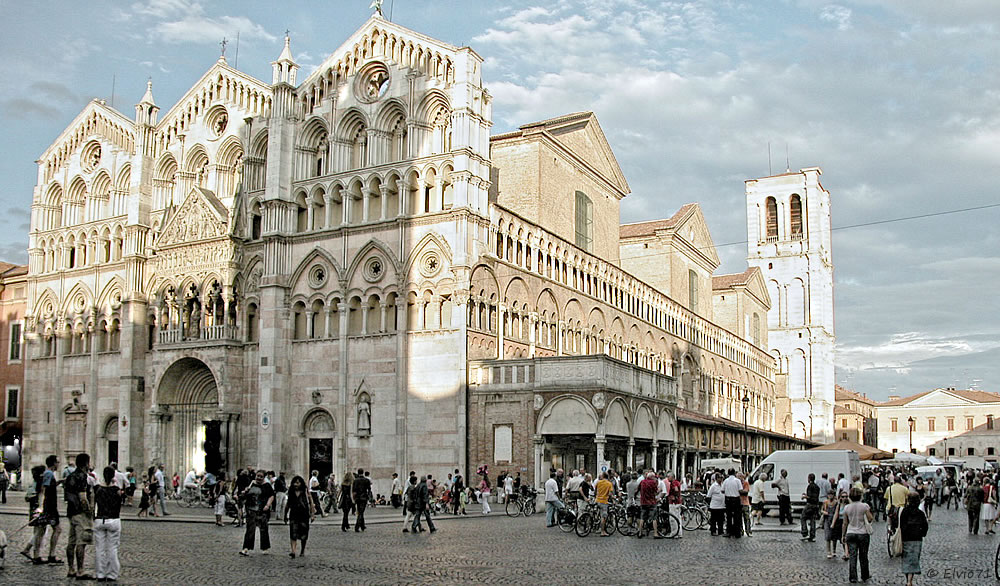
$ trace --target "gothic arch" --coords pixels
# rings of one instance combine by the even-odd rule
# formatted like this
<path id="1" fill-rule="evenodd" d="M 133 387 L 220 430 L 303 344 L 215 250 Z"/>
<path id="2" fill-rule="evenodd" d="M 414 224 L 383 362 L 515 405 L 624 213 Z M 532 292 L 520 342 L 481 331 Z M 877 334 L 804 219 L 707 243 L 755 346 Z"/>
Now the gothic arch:
<path id="1" fill-rule="evenodd" d="M 114 294 L 118 293 L 118 301 L 120 304 L 124 289 L 124 280 L 119 276 L 115 276 L 105 285 L 97 299 L 96 306 L 99 312 L 109 315 L 115 311 L 112 305 L 114 301 Z"/>
<path id="2" fill-rule="evenodd" d="M 345 280 L 350 284 L 355 282 L 361 265 L 369 255 L 374 251 L 380 252 L 386 262 L 390 263 L 395 277 L 398 279 L 401 272 L 401 265 L 396 256 L 386 244 L 380 240 L 372 238 L 361 247 L 355 255 L 351 263 L 345 272 Z M 392 278 L 388 276 L 384 278 L 386 282 L 391 282 Z"/>
<path id="3" fill-rule="evenodd" d="M 302 435 L 308 437 L 310 432 L 336 435 L 337 431 L 336 426 L 336 419 L 330 411 L 322 407 L 313 407 L 305 412 L 301 418 L 299 428 Z"/>
<path id="4" fill-rule="evenodd" d="M 422 123 L 429 124 L 433 123 L 435 118 L 441 110 L 449 113 L 451 109 L 450 102 L 447 96 L 443 91 L 436 89 L 431 89 L 424 95 L 416 109 L 416 114 L 415 118 Z"/>
<path id="5" fill-rule="evenodd" d="M 80 282 L 76 282 L 64 297 L 60 309 L 68 314 L 73 314 L 88 310 L 94 303 L 94 295 L 86 284 Z M 75 307 L 80 304 L 76 302 L 82 298 L 83 302 L 82 307 Z"/>
<path id="6" fill-rule="evenodd" d="M 611 435 L 626 438 L 631 437 L 632 431 L 632 423 L 630 414 L 630 410 L 624 401 L 619 398 L 614 398 L 608 405 L 601 423 L 601 428 L 605 436 Z"/>
<path id="7" fill-rule="evenodd" d="M 575 395 L 559 395 L 549 401 L 540 412 L 537 421 L 536 430 L 539 435 L 575 435 L 598 434 L 599 417 L 593 406 L 587 401 Z"/>
<path id="8" fill-rule="evenodd" d="M 333 272 L 328 278 L 328 284 L 332 280 L 336 280 L 335 288 L 339 288 L 339 284 L 344 278 L 345 274 L 336 259 L 327 251 L 319 247 L 316 247 L 308 253 L 293 271 L 289 280 L 290 287 L 294 290 L 299 282 L 303 273 L 311 267 L 317 260 L 321 260 L 330 266 Z M 257 257 L 258 261 L 248 265 L 248 275 L 259 265 L 263 263 L 262 257 Z"/>
<path id="9" fill-rule="evenodd" d="M 410 275 L 413 270 L 415 265 L 423 255 L 424 251 L 434 247 L 444 256 L 445 265 L 450 265 L 453 257 L 452 250 L 446 239 L 435 232 L 430 232 L 422 237 L 413 247 L 410 255 L 406 262 L 403 274 Z"/>

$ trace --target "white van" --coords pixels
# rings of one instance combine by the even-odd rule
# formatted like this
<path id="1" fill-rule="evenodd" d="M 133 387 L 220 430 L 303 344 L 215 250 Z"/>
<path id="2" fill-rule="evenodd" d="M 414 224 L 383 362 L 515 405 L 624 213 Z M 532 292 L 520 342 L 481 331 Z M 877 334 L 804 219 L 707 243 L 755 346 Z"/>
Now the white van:
<path id="1" fill-rule="evenodd" d="M 742 464 L 740 460 L 736 458 L 713 458 L 711 459 L 704 459 L 700 461 L 700 470 L 705 471 L 709 469 L 719 470 L 725 473 L 730 469 L 733 469 L 738 471 L 742 469 Z"/>
<path id="2" fill-rule="evenodd" d="M 751 481 L 755 481 L 761 473 L 766 473 L 769 479 L 765 485 L 765 495 L 767 504 L 777 503 L 777 489 L 771 487 L 771 483 L 783 469 L 788 471 L 789 495 L 793 505 L 801 505 L 804 500 L 802 496 L 808 484 L 808 474 L 813 473 L 818 480 L 824 472 L 832 482 L 836 482 L 838 475 L 842 473 L 849 479 L 861 474 L 860 461 L 857 452 L 850 450 L 783 450 L 774 452 L 765 458 L 751 475 Z M 826 496 L 821 495 L 821 501 Z"/>

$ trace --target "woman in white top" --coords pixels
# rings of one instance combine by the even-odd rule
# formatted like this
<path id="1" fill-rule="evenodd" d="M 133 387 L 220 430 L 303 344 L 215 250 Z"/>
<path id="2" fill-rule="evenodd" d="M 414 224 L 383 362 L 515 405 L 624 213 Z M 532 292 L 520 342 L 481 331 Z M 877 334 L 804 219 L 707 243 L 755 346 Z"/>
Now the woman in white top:
<path id="1" fill-rule="evenodd" d="M 841 513 L 846 522 L 842 523 L 843 527 L 843 540 L 847 545 L 849 553 L 849 578 L 851 583 L 858 582 L 857 566 L 860 557 L 861 579 L 867 582 L 870 578 L 868 553 L 870 542 L 870 524 L 874 518 L 868 505 L 861 502 L 862 491 L 854 487 L 850 492 L 850 504 L 843 508 Z"/>
<path id="2" fill-rule="evenodd" d="M 725 531 L 725 495 L 722 489 L 722 474 L 716 473 L 714 477 L 714 481 L 707 492 L 706 499 L 709 503 L 710 521 L 711 536 L 723 535 Z"/>

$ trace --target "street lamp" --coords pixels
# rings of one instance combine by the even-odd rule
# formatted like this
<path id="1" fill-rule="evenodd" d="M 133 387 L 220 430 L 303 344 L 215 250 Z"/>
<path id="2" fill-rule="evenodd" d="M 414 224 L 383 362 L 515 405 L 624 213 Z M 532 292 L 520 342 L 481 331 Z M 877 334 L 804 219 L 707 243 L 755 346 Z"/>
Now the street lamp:
<path id="1" fill-rule="evenodd" d="M 743 470 L 748 472 L 748 437 L 747 416 L 750 400 L 746 388 L 744 388 L 744 395 L 742 399 L 743 407 L 744 436 L 743 439 Z"/>
<path id="2" fill-rule="evenodd" d="M 909 449 L 910 453 L 914 453 L 913 447 L 913 443 L 912 438 L 915 420 L 912 416 L 908 418 L 909 428 Z"/>

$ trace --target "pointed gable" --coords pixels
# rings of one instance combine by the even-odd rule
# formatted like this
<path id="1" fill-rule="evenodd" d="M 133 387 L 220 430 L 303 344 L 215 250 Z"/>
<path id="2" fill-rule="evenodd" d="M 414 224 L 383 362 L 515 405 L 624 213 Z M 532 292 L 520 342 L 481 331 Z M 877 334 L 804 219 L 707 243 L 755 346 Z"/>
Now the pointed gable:
<path id="1" fill-rule="evenodd" d="M 227 236 L 229 218 L 227 209 L 213 192 L 196 186 L 170 217 L 160 234 L 156 246 L 161 249 Z"/>
<path id="2" fill-rule="evenodd" d="M 46 165 L 45 181 L 51 179 L 55 172 L 69 161 L 70 157 L 90 139 L 96 137 L 104 140 L 130 155 L 134 153 L 135 143 L 135 129 L 133 121 L 101 100 L 95 99 L 88 103 L 59 136 L 39 157 L 39 161 L 44 161 Z"/>
<path id="3" fill-rule="evenodd" d="M 626 193 L 630 191 L 627 181 L 599 124 L 595 115 L 591 112 L 583 112 L 568 115 L 521 127 L 525 131 L 540 128 L 552 136 L 556 141 L 588 163 L 595 172 L 622 192 Z"/>

